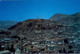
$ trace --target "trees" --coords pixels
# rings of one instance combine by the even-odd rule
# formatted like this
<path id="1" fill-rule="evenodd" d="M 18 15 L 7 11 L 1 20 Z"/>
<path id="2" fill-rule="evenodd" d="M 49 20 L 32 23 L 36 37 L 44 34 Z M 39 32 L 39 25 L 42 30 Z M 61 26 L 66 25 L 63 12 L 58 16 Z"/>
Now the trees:
<path id="1" fill-rule="evenodd" d="M 66 53 L 65 47 L 63 50 L 63 53 Z"/>
<path id="2" fill-rule="evenodd" d="M 67 44 L 68 44 L 68 39 L 64 39 L 64 43 Z"/>
<path id="3" fill-rule="evenodd" d="M 67 52 L 69 53 L 73 53 L 75 52 L 71 50 L 69 51 Z"/>
<path id="4" fill-rule="evenodd" d="M 7 50 L 9 50 L 11 52 L 15 52 L 14 45 L 11 45 L 10 49 L 8 46 Z"/>
<path id="5" fill-rule="evenodd" d="M 0 52 L 1 50 L 1 44 L 0 46 Z"/>
<path id="6" fill-rule="evenodd" d="M 67 47 L 70 49 L 74 48 L 70 45 Z"/>
<path id="7" fill-rule="evenodd" d="M 59 50 L 59 53 L 63 53 L 63 51 L 61 50 Z"/>

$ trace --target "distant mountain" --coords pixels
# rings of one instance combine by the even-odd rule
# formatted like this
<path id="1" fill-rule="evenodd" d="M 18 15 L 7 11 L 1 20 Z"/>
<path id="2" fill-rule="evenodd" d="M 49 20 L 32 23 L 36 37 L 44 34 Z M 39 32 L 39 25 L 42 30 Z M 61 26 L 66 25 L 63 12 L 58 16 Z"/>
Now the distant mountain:
<path id="1" fill-rule="evenodd" d="M 59 24 L 61 24 L 67 26 L 71 26 L 75 24 L 80 24 L 80 12 L 72 15 L 69 15 L 57 14 L 51 17 L 50 20 L 54 20 L 55 21 Z"/>
<path id="2" fill-rule="evenodd" d="M 56 21 L 62 19 L 69 16 L 70 15 L 62 14 L 56 14 L 54 15 L 49 19 L 52 20 Z"/>
<path id="3" fill-rule="evenodd" d="M 0 21 L 0 30 L 5 29 L 7 29 L 12 26 L 16 24 L 18 22 L 16 21 Z"/>

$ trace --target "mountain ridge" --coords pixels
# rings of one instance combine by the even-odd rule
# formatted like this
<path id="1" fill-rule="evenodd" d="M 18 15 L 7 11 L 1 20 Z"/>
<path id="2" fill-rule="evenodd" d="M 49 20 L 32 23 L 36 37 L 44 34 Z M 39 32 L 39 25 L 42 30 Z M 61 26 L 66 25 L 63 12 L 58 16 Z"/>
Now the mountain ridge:
<path id="1" fill-rule="evenodd" d="M 68 16 L 70 15 L 64 14 L 56 13 L 58 14 L 55 14 L 51 17 L 50 18 L 52 21 L 54 19 L 56 21 Z"/>
<path id="2" fill-rule="evenodd" d="M 80 12 L 78 12 L 78 13 L 70 15 L 60 15 L 60 14 L 56 16 L 57 20 L 55 20 L 55 18 L 54 14 L 50 19 L 50 20 L 54 20 L 59 24 L 62 24 L 66 26 L 70 26 L 74 24 L 80 23 L 79 19 L 80 21 Z M 58 19 L 59 18 L 61 19 Z"/>

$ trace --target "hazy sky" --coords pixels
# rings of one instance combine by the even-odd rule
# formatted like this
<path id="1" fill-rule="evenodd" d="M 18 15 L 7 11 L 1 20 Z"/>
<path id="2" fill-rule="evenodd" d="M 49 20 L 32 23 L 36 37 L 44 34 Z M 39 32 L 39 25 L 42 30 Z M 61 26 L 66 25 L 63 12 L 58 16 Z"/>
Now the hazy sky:
<path id="1" fill-rule="evenodd" d="M 14 0 L 16 1 L 10 0 L 0 0 L 0 20 L 7 20 L 22 21 L 28 19 L 37 18 L 38 15 L 40 19 L 41 18 L 47 19 L 51 17 L 53 15 L 57 13 L 68 14 L 73 14 L 79 12 L 80 12 L 80 0 L 26 0 L 22 1 L 16 0 L 18 1 Z"/>

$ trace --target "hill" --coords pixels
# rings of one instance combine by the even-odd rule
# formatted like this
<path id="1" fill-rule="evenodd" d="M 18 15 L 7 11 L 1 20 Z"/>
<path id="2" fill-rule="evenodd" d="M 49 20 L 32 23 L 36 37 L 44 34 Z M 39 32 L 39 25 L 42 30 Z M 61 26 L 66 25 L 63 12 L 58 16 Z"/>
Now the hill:
<path id="1" fill-rule="evenodd" d="M 46 52 L 50 53 L 48 52 L 52 53 L 50 52 L 56 53 L 60 53 L 62 51 L 66 51 L 67 53 L 71 51 L 69 50 L 73 50 L 70 52 L 76 52 L 74 53 L 79 52 L 80 52 L 80 51 L 77 51 L 80 49 L 79 45 L 80 47 L 80 42 L 79 44 L 80 40 L 80 20 L 79 22 L 80 16 L 79 18 L 80 14 L 80 13 L 75 13 L 77 14 L 69 15 L 59 14 L 55 15 L 57 18 L 57 20 L 53 19 L 54 20 L 50 19 L 30 19 L 20 22 L 19 22 L 16 24 L 8 28 L 8 30 L 4 31 L 0 31 L 0 39 L 2 43 L 7 42 L 6 44 L 1 44 L 6 47 L 4 47 L 5 50 L 7 46 L 10 47 L 11 45 L 11 44 L 18 47 L 21 51 L 22 52 L 30 51 L 29 52 L 29 53 L 32 52 L 32 53 L 34 52 L 38 53 L 36 52 L 44 52 L 48 53 Z M 56 16 L 62 16 L 60 17 L 62 18 L 58 19 L 59 17 Z"/>

